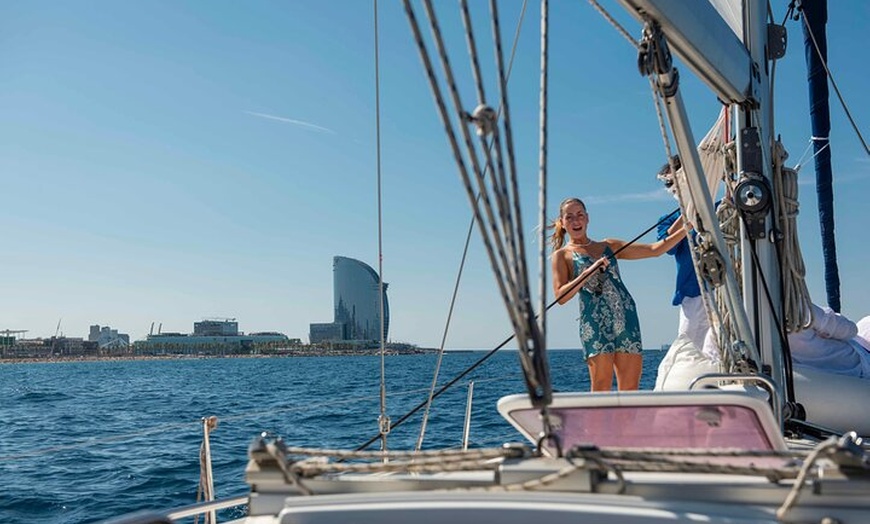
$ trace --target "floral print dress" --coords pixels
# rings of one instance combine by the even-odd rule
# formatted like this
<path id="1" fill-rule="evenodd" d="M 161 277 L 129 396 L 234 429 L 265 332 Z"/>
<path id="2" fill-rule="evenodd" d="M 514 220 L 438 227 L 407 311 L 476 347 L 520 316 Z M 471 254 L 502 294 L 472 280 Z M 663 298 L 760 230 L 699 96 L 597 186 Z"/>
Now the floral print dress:
<path id="1" fill-rule="evenodd" d="M 636 304 L 621 279 L 616 261 L 609 246 L 605 248 L 604 255 L 611 257 L 611 262 L 605 271 L 593 274 L 582 286 L 578 293 L 580 314 L 579 321 L 579 333 L 583 348 L 584 360 L 601 353 L 624 353 L 637 354 L 642 350 L 641 336 Z M 575 277 L 595 262 L 591 257 L 574 252 L 573 256 Z"/>

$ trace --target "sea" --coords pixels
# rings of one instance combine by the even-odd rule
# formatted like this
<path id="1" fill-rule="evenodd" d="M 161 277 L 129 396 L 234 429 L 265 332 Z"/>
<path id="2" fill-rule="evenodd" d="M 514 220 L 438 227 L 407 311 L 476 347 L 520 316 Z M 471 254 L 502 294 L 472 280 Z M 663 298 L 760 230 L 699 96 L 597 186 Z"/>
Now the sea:
<path id="1" fill-rule="evenodd" d="M 435 374 L 437 354 L 386 356 L 370 356 L 353 356 L 63 362 L 0 364 L 0 523 L 95 523 L 141 510 L 162 510 L 195 503 L 200 474 L 199 460 L 203 417 L 217 416 L 218 424 L 210 436 L 215 491 L 219 498 L 245 495 L 248 490 L 243 478 L 248 445 L 263 431 L 282 436 L 289 445 L 355 449 L 378 435 L 378 417 L 382 411 L 395 422 L 426 401 Z M 525 439 L 498 415 L 494 405 L 502 395 L 526 392 L 517 352 L 445 352 L 440 367 L 435 391 L 454 381 L 431 405 L 424 448 L 458 447 L 461 443 L 468 395 L 473 392 L 470 447 L 488 447 Z M 588 372 L 577 349 L 548 352 L 554 391 L 588 391 Z M 413 449 L 421 427 L 422 409 L 394 428 L 387 437 L 388 449 Z M 645 351 L 641 389 L 652 389 L 663 351 Z M 241 517 L 243 509 L 219 512 L 219 520 Z M 382 409 L 380 390 L 383 382 L 386 393 Z M 379 450 L 380 440 L 368 449 Z"/>

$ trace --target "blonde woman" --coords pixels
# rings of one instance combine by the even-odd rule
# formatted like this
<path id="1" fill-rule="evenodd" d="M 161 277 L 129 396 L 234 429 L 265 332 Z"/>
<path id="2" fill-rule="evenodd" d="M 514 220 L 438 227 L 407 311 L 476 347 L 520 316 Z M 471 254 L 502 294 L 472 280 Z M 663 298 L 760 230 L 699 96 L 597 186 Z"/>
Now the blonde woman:
<path id="1" fill-rule="evenodd" d="M 551 238 L 553 283 L 554 293 L 560 304 L 565 304 L 577 294 L 580 310 L 579 331 L 584 359 L 588 365 L 592 391 L 610 391 L 615 373 L 619 391 L 638 389 L 642 368 L 642 347 L 640 327 L 634 300 L 621 279 L 616 259 L 639 259 L 659 256 L 665 253 L 685 237 L 685 231 L 680 221 L 675 222 L 666 238 L 651 244 L 630 243 L 617 239 L 592 240 L 588 234 L 589 216 L 584 203 L 579 198 L 568 198 L 561 203 L 559 216 L 550 227 L 554 230 Z"/>

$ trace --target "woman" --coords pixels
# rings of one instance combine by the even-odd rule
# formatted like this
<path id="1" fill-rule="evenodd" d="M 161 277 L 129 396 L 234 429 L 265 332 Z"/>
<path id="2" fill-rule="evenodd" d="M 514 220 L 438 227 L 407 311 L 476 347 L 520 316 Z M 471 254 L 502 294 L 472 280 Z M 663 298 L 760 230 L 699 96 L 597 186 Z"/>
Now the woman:
<path id="1" fill-rule="evenodd" d="M 615 371 L 618 390 L 637 390 L 642 370 L 641 337 L 635 302 L 620 278 L 616 259 L 640 259 L 658 256 L 666 252 L 685 237 L 682 221 L 675 222 L 666 238 L 651 244 L 628 243 L 617 239 L 591 240 L 588 235 L 589 218 L 584 204 L 579 198 L 568 198 L 560 206 L 560 215 L 551 226 L 554 230 L 550 240 L 553 248 L 552 265 L 554 294 L 561 305 L 566 303 L 579 293 L 580 315 L 579 333 L 583 346 L 583 354 L 589 368 L 592 391 L 610 391 Z M 566 231 L 569 241 L 565 245 Z"/>

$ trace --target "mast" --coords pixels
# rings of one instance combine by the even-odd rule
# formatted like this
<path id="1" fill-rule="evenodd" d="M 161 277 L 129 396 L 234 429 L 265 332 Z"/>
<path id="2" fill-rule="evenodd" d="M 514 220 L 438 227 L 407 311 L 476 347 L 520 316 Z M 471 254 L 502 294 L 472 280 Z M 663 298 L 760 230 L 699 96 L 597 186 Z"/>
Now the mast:
<path id="1" fill-rule="evenodd" d="M 841 311 L 840 294 L 840 283 L 836 253 L 830 139 L 829 141 L 830 123 L 828 83 L 825 64 L 827 60 L 826 25 L 827 21 L 827 0 L 801 0 L 799 8 L 804 20 L 803 29 L 806 61 L 807 65 L 810 109 L 816 176 L 816 191 L 817 195 L 825 276 L 825 284 L 828 306 L 836 312 Z"/>
<path id="2" fill-rule="evenodd" d="M 746 196 L 751 199 L 773 188 L 774 123 L 772 95 L 770 89 L 768 51 L 769 28 L 767 22 L 767 3 L 759 0 L 744 1 L 743 22 L 743 41 L 750 54 L 754 80 L 751 85 L 750 103 L 735 109 L 738 177 L 747 184 L 739 183 L 735 189 L 738 194 L 736 205 L 741 208 L 745 218 L 741 222 L 742 238 L 744 303 L 750 315 L 761 357 L 761 371 L 782 388 L 781 393 L 789 393 L 786 387 L 790 379 L 786 374 L 780 324 L 783 317 L 780 268 L 772 241 L 776 235 L 774 220 L 770 205 L 754 213 L 740 196 L 742 187 L 747 188 Z M 780 401 L 784 403 L 794 400 L 782 394 Z M 755 185 L 755 180 L 764 181 Z"/>
<path id="3" fill-rule="evenodd" d="M 677 56 L 724 101 L 732 103 L 735 107 L 738 182 L 736 203 L 744 217 L 741 234 L 744 273 L 742 304 L 735 304 L 738 293 L 733 270 L 727 257 L 722 258 L 727 293 L 737 329 L 738 342 L 743 345 L 761 373 L 771 378 L 778 390 L 776 411 L 782 421 L 782 408 L 787 401 L 782 388 L 788 384 L 778 319 L 782 319 L 782 292 L 780 284 L 780 270 L 772 241 L 776 234 L 770 204 L 773 164 L 773 118 L 768 67 L 768 44 L 767 3 L 760 0 L 747 0 L 727 3 L 736 7 L 737 18 L 727 21 L 709 2 L 692 2 L 692 9 L 687 9 L 685 3 L 675 0 L 620 0 L 630 13 L 646 24 L 651 18 L 661 30 Z M 691 193 L 702 225 L 715 223 L 711 197 L 705 187 L 700 188 L 702 170 L 676 81 L 676 76 L 668 72 L 669 65 L 659 72 L 658 82 L 665 94 L 666 109 Z M 726 253 L 726 246 L 718 228 L 706 226 L 714 249 L 709 254 Z"/>

